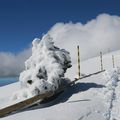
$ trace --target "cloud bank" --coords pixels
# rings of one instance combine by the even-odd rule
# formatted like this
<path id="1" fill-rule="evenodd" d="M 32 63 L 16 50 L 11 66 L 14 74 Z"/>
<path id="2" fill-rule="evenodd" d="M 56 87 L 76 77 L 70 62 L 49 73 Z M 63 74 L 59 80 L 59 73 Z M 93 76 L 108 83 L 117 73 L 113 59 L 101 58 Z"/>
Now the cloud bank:
<path id="1" fill-rule="evenodd" d="M 87 59 L 94 56 L 99 55 L 99 52 L 102 51 L 105 53 L 109 51 L 117 50 L 120 49 L 120 17 L 118 16 L 113 16 L 106 14 L 102 14 L 98 16 L 97 15 L 96 19 L 89 21 L 85 24 L 79 23 L 81 22 L 75 23 L 58 23 L 56 24 L 50 29 L 49 34 L 54 38 L 55 42 L 59 47 L 67 49 L 71 54 L 73 63 L 74 62 L 76 62 L 76 46 L 79 45 L 80 47 L 81 54 L 82 60 Z"/>
<path id="2" fill-rule="evenodd" d="M 101 14 L 96 17 L 96 18 L 89 21 L 85 24 L 79 23 L 81 22 L 75 23 L 71 23 L 73 22 L 67 23 L 56 23 L 48 32 L 54 40 L 56 45 L 61 48 L 63 48 L 69 51 L 71 54 L 73 65 L 76 61 L 76 46 L 78 45 L 80 46 L 81 56 L 82 60 L 87 59 L 94 56 L 99 55 L 99 52 L 102 51 L 105 53 L 109 51 L 112 51 L 120 49 L 120 17 L 118 16 L 112 16 L 108 14 Z M 0 52 L 0 76 L 4 76 L 15 75 L 19 74 L 24 68 L 24 61 L 31 55 L 31 51 L 30 49 L 26 49 L 17 55 L 11 54 L 13 53 L 8 53 Z"/>
<path id="3" fill-rule="evenodd" d="M 25 66 L 24 65 L 25 60 L 28 59 L 28 58 L 31 54 L 31 48 L 27 48 L 29 49 L 26 49 L 16 55 L 12 53 L 8 52 L 10 53 L 6 52 L 0 52 L 0 76 L 14 76 L 19 75 L 20 71 L 21 73 L 22 71 L 23 70 Z"/>

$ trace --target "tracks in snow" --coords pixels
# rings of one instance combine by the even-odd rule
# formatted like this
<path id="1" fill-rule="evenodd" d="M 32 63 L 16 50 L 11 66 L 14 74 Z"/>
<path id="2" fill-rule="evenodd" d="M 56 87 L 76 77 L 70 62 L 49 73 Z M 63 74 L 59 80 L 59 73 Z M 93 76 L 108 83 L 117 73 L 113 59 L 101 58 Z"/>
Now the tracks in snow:
<path id="1" fill-rule="evenodd" d="M 104 113 L 105 119 L 106 120 L 119 120 L 120 118 L 120 116 L 117 115 L 120 114 L 120 111 L 118 111 L 118 105 L 116 106 L 118 100 L 119 103 L 120 99 L 120 95 L 118 89 L 119 87 L 120 89 L 120 81 L 119 83 L 120 72 L 119 74 L 120 70 L 118 69 L 116 69 L 111 71 L 106 71 L 105 73 L 105 77 L 107 81 L 106 82 L 106 88 L 104 88 L 103 92 L 104 94 L 106 107 L 107 109 L 105 115 Z"/>

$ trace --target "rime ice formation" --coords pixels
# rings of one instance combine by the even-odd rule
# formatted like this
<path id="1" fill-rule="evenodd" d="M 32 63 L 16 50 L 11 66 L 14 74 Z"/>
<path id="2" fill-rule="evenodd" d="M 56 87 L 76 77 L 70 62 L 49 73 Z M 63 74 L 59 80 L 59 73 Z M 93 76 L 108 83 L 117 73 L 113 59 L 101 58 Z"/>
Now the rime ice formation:
<path id="1" fill-rule="evenodd" d="M 46 36 L 45 34 L 41 40 L 37 38 L 33 40 L 32 45 L 33 45 L 32 50 L 32 55 L 25 63 L 25 68 L 26 68 L 20 75 L 20 80 L 21 88 L 22 88 L 24 92 L 22 92 L 23 96 L 35 96 L 35 95 L 43 93 L 47 91 L 53 91 L 57 89 L 59 87 L 63 80 L 65 80 L 64 75 L 67 69 L 71 67 L 71 60 L 69 54 L 66 50 L 58 48 L 59 47 L 54 46 L 54 42 L 53 42 L 51 37 L 47 34 Z M 14 95 L 14 96 L 15 100 L 17 97 L 15 97 L 17 95 Z"/>

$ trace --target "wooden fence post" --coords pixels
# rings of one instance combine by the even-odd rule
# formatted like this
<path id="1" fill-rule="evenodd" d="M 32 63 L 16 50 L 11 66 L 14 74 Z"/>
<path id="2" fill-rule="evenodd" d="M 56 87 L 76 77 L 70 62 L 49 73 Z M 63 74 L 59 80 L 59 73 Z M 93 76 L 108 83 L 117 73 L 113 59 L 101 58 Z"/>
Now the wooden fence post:
<path id="1" fill-rule="evenodd" d="M 113 68 L 115 68 L 115 66 L 114 55 L 112 55 L 112 60 Z"/>
<path id="2" fill-rule="evenodd" d="M 103 69 L 103 63 L 102 56 L 102 52 L 100 52 L 100 58 L 101 68 L 101 72 Z"/>
<path id="3" fill-rule="evenodd" d="M 79 44 L 77 47 L 77 55 L 78 61 L 77 59 L 78 65 L 78 79 L 80 79 L 80 53 Z"/>

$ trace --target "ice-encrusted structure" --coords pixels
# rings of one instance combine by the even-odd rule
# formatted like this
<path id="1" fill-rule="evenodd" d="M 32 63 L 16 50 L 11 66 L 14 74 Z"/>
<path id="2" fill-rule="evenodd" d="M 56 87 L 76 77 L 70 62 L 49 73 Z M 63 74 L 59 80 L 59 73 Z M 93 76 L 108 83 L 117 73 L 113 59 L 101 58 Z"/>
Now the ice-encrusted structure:
<path id="1" fill-rule="evenodd" d="M 20 80 L 21 87 L 23 91 L 22 92 L 23 96 L 34 96 L 38 94 L 44 93 L 47 91 L 53 91 L 57 89 L 59 87 L 63 80 L 65 80 L 64 75 L 67 69 L 71 67 L 71 61 L 70 57 L 69 52 L 63 49 L 61 49 L 55 46 L 53 40 L 50 36 L 51 35 L 45 34 L 41 40 L 38 38 L 34 39 L 32 43 L 33 47 L 32 48 L 32 55 L 25 63 L 25 70 L 21 73 L 19 78 Z M 14 98 L 16 99 L 15 95 Z"/>

